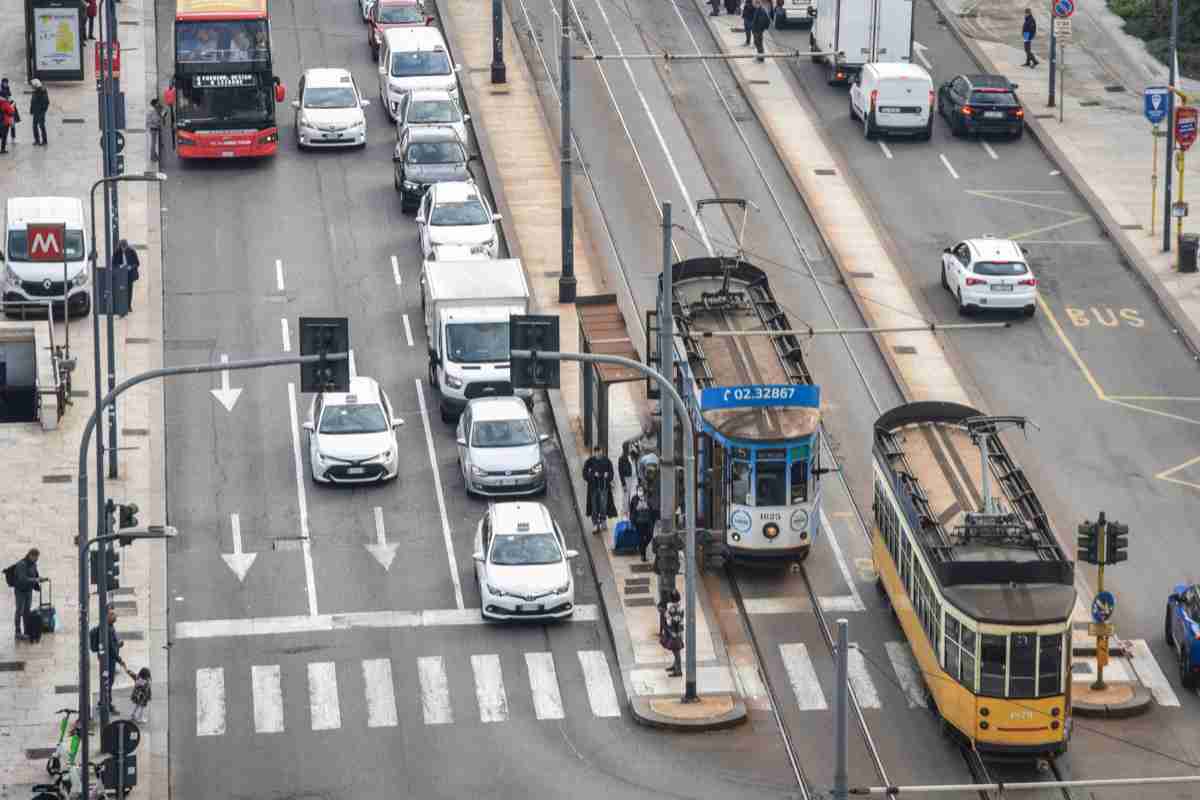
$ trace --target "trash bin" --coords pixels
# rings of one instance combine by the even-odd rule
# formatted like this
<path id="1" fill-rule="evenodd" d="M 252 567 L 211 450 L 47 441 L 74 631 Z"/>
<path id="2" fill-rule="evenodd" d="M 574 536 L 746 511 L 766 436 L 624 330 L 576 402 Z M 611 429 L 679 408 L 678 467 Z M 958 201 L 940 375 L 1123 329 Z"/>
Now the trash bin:
<path id="1" fill-rule="evenodd" d="M 1179 273 L 1193 273 L 1197 272 L 1198 249 L 1200 249 L 1200 234 L 1192 233 L 1185 233 L 1180 236 L 1179 243 Z"/>

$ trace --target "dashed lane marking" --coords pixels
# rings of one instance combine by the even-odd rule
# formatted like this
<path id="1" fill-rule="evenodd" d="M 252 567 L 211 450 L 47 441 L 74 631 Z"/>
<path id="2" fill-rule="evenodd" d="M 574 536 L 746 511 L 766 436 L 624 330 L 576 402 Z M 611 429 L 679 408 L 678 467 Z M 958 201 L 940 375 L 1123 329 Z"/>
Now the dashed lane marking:
<path id="1" fill-rule="evenodd" d="M 402 314 L 402 319 L 407 345 L 412 348 L 414 345 L 410 321 L 408 314 Z"/>
<path id="2" fill-rule="evenodd" d="M 283 352 L 291 352 L 291 343 L 288 319 L 282 317 L 281 322 L 282 342 Z"/>
<path id="3" fill-rule="evenodd" d="M 941 161 L 952 177 L 953 179 L 958 180 L 960 175 L 956 172 L 945 154 L 940 154 L 939 157 Z"/>
<path id="4" fill-rule="evenodd" d="M 293 458 L 297 489 L 302 553 L 304 564 L 309 613 L 314 618 L 318 613 L 315 584 L 315 577 L 312 559 L 308 513 L 299 435 L 300 427 L 298 417 L 295 383 L 288 382 L 288 404 L 290 416 Z"/>
<path id="5" fill-rule="evenodd" d="M 399 267 L 398 259 L 396 255 L 391 255 L 390 260 L 395 285 L 398 287 L 402 287 L 402 279 Z"/>
<path id="6" fill-rule="evenodd" d="M 283 265 L 282 260 L 278 259 L 275 262 L 275 266 L 277 289 L 280 292 L 285 291 Z"/>
<path id="7" fill-rule="evenodd" d="M 990 157 L 994 160 L 998 160 L 999 156 L 989 143 L 981 140 L 980 142 L 983 147 Z"/>
<path id="8" fill-rule="evenodd" d="M 882 141 L 877 141 L 878 145 L 887 159 L 893 159 L 893 155 L 887 145 Z"/>

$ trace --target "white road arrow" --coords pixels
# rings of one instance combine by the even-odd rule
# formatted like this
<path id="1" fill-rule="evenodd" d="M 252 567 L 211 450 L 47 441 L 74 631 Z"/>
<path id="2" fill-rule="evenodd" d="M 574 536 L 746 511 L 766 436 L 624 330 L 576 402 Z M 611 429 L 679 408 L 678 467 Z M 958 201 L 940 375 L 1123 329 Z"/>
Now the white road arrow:
<path id="1" fill-rule="evenodd" d="M 231 388 L 229 378 L 229 370 L 221 370 L 221 389 L 211 389 L 210 391 L 216 400 L 223 405 L 227 411 L 231 412 L 242 392 L 242 388 Z M 220 360 L 223 364 L 228 362 L 228 355 L 223 353 L 220 357 Z"/>
<path id="2" fill-rule="evenodd" d="M 242 542 L 240 524 L 240 518 L 238 513 L 231 513 L 231 531 L 233 543 L 233 552 L 229 554 L 220 554 L 224 560 L 241 582 L 243 582 L 246 574 L 256 558 L 257 553 L 243 553 L 242 548 Z"/>
<path id="3" fill-rule="evenodd" d="M 932 70 L 932 65 L 928 58 L 926 57 L 925 52 L 928 48 L 922 44 L 914 40 L 912 45 L 916 55 L 923 63 L 927 70 Z"/>
<path id="4" fill-rule="evenodd" d="M 365 545 L 366 549 L 378 560 L 385 570 L 389 570 L 397 551 L 398 543 L 390 543 L 386 542 L 382 508 L 377 506 L 374 511 L 377 539 L 375 543 Z"/>

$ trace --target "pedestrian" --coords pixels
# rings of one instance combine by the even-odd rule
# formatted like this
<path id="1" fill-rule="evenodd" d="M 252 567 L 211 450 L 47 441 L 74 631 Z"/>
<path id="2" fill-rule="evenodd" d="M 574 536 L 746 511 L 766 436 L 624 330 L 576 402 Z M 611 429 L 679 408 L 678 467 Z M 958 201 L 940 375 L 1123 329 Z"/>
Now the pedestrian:
<path id="1" fill-rule="evenodd" d="M 710 5 L 712 9 L 710 16 L 719 16 L 720 12 L 721 4 L 722 0 L 709 0 Z"/>
<path id="2" fill-rule="evenodd" d="M 165 111 L 158 98 L 153 98 L 146 113 L 146 128 L 148 143 L 149 160 L 153 162 L 158 162 L 160 158 L 161 134 Z"/>
<path id="3" fill-rule="evenodd" d="M 635 456 L 630 442 L 625 442 L 622 447 L 622 452 L 618 460 L 617 469 L 622 488 L 623 502 L 627 505 L 632 497 L 633 488 L 635 484 L 633 477 Z"/>
<path id="4" fill-rule="evenodd" d="M 126 283 L 128 287 L 127 295 L 128 297 L 126 313 L 133 310 L 132 307 L 135 285 L 140 276 L 140 262 L 136 252 L 126 239 L 120 239 L 113 253 L 111 264 L 114 269 L 122 269 L 126 271 Z M 124 312 L 121 316 L 125 316 Z"/>
<path id="5" fill-rule="evenodd" d="M 85 7 L 87 19 L 86 40 L 95 40 L 94 31 L 95 20 L 97 15 L 98 9 L 97 0 L 86 0 Z"/>
<path id="6" fill-rule="evenodd" d="M 16 142 L 16 123 L 20 123 L 21 119 L 16 103 L 13 99 L 10 83 L 8 78 L 2 78 L 0 81 L 0 97 L 13 102 L 14 114 L 13 124 L 9 132 L 9 137 L 14 145 Z"/>
<path id="7" fill-rule="evenodd" d="M 614 471 L 611 460 L 605 455 L 601 446 L 597 443 L 593 448 L 593 455 L 585 462 L 582 473 L 588 488 L 586 513 L 594 525 L 593 534 L 607 528 L 607 518 L 617 516 L 612 490 Z"/>
<path id="8" fill-rule="evenodd" d="M 146 722 L 147 707 L 151 699 L 151 671 L 146 667 L 142 667 L 136 675 L 128 670 L 129 677 L 135 681 L 131 696 L 131 701 L 134 707 L 130 717 L 135 723 L 142 723 Z"/>
<path id="9" fill-rule="evenodd" d="M 739 13 L 740 4 L 739 0 L 724 0 L 724 7 L 727 14 L 736 15 Z"/>
<path id="10" fill-rule="evenodd" d="M 30 104 L 34 141 L 34 145 L 46 146 L 48 142 L 45 121 L 49 106 L 48 92 L 40 79 L 34 78 L 31 83 L 34 91 Z"/>
<path id="11" fill-rule="evenodd" d="M 15 121 L 16 113 L 16 106 L 11 100 L 4 98 L 0 98 L 0 154 L 7 153 L 7 144 L 10 132 Z"/>
<path id="12" fill-rule="evenodd" d="M 100 625 L 93 627 L 89 634 L 91 651 L 97 654 L 101 676 L 100 685 L 100 698 L 97 708 L 97 718 L 101 707 L 107 700 L 109 715 L 118 715 L 118 711 L 112 703 L 111 691 L 117 665 L 119 665 L 128 672 L 128 668 L 120 655 L 120 650 L 123 646 L 116 632 L 115 624 L 118 618 L 116 611 L 109 607 L 107 615 L 108 625 L 108 641 L 105 647 L 100 646 Z"/>
<path id="13" fill-rule="evenodd" d="M 15 639 L 19 641 L 29 640 L 32 632 L 29 630 L 28 617 L 32 612 L 32 593 L 40 590 L 41 579 L 38 572 L 37 563 L 40 551 L 34 547 L 20 560 L 5 570 L 5 576 L 15 595 L 15 614 L 14 619 Z"/>
<path id="14" fill-rule="evenodd" d="M 1025 13 L 1022 31 L 1026 59 L 1023 66 L 1030 67 L 1034 67 L 1038 66 L 1039 62 L 1032 50 L 1032 46 L 1037 30 L 1037 24 L 1030 8 L 1026 8 Z"/>
<path id="15" fill-rule="evenodd" d="M 753 43 L 751 42 L 753 22 L 756 8 L 755 0 L 745 0 L 741 10 L 741 14 L 745 36 L 745 41 L 743 46 L 749 47 Z"/>
<path id="16" fill-rule="evenodd" d="M 658 517 L 657 509 L 651 504 L 645 494 L 640 489 L 632 498 L 629 505 L 629 516 L 638 536 L 639 551 L 641 562 L 647 561 L 647 550 L 654 538 L 654 527 Z"/>
<path id="17" fill-rule="evenodd" d="M 757 53 L 755 60 L 760 63 L 764 62 L 764 33 L 771 26 L 772 14 L 763 4 L 770 4 L 772 0 L 760 0 L 760 4 L 756 7 L 755 14 L 752 20 L 752 29 L 754 45 Z"/>

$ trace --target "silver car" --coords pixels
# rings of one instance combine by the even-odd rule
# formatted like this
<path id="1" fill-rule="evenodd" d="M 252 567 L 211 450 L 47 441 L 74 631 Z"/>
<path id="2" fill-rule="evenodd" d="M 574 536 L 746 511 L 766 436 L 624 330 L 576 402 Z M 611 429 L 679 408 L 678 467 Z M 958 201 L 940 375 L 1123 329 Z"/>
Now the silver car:
<path id="1" fill-rule="evenodd" d="M 546 491 L 546 475 L 540 445 L 549 439 L 548 435 L 538 433 L 528 408 L 521 398 L 510 396 L 501 397 L 476 398 L 469 401 L 458 422 L 457 437 L 459 464 L 468 494 L 499 495 L 527 495 Z"/>
<path id="2" fill-rule="evenodd" d="M 470 115 L 462 112 L 457 101 L 451 93 L 445 90 L 436 89 L 411 91 L 401 99 L 396 116 L 397 141 L 401 138 L 405 128 L 432 126 L 451 126 L 465 147 L 468 141 L 465 123 L 470 120 Z"/>

